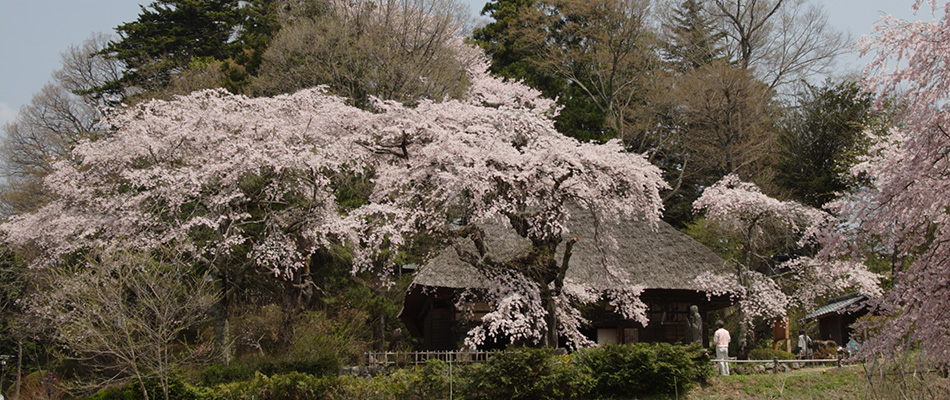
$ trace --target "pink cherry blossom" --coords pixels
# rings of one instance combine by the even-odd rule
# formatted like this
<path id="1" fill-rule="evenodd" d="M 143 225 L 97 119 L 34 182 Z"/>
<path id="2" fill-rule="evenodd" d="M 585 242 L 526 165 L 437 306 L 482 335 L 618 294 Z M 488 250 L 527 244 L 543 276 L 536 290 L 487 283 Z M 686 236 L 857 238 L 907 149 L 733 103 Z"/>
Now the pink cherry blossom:
<path id="1" fill-rule="evenodd" d="M 801 256 L 780 264 L 772 271 L 758 267 L 758 260 L 766 256 L 765 251 L 794 246 L 803 247 L 817 245 L 820 239 L 832 236 L 837 227 L 829 213 L 809 207 L 793 201 L 782 201 L 766 195 L 753 183 L 742 182 L 736 175 L 729 175 L 707 189 L 694 204 L 695 211 L 705 211 L 706 219 L 740 238 L 742 257 L 735 261 L 738 267 L 735 274 L 722 274 L 704 273 L 695 281 L 711 295 L 729 294 L 738 300 L 744 321 L 751 324 L 758 318 L 769 320 L 786 317 L 789 307 L 797 307 L 807 310 L 813 308 L 817 299 L 857 289 L 871 295 L 880 294 L 880 276 L 870 272 L 860 261 L 848 262 L 825 256 L 818 258 Z"/>
<path id="2" fill-rule="evenodd" d="M 412 108 L 396 102 L 377 101 L 373 112 L 358 109 L 318 87 L 271 98 L 249 98 L 217 90 L 200 91 L 168 101 L 154 100 L 128 109 L 106 122 L 114 129 L 106 138 L 77 145 L 70 159 L 60 161 L 45 182 L 56 199 L 34 213 L 16 216 L 0 227 L 11 247 L 30 251 L 33 266 L 56 266 L 68 255 L 84 249 L 172 249 L 203 264 L 224 268 L 231 263 L 245 263 L 285 279 L 306 269 L 313 251 L 341 243 L 353 253 L 353 273 L 369 272 L 386 282 L 392 254 L 418 236 L 477 239 L 470 227 L 499 218 L 516 223 L 518 233 L 543 251 L 533 253 L 548 270 L 533 278 L 516 269 L 512 260 L 488 260 L 486 254 L 467 254 L 480 267 L 494 265 L 485 299 L 495 308 L 468 337 L 475 346 L 488 336 L 507 335 L 515 339 L 538 340 L 552 328 L 577 344 L 586 344 L 578 330 L 583 322 L 575 301 L 593 301 L 591 289 L 603 294 L 625 315 L 645 321 L 645 307 L 638 297 L 640 293 L 608 258 L 604 264 L 617 278 L 606 287 L 564 290 L 554 255 L 565 248 L 570 206 L 593 212 L 602 225 L 597 241 L 608 247 L 615 243 L 609 228 L 625 217 L 657 222 L 663 208 L 659 192 L 667 186 L 658 170 L 641 155 L 628 153 L 618 140 L 603 144 L 581 143 L 558 133 L 553 126 L 554 101 L 521 84 L 488 76 L 486 57 L 473 48 L 458 52 L 468 67 L 472 86 L 464 101 L 423 102 Z M 346 211 L 336 204 L 333 175 L 370 172 L 374 182 L 368 203 Z M 554 329 L 546 324 L 553 309 L 559 322 Z"/>
<path id="3" fill-rule="evenodd" d="M 868 339 L 863 349 L 868 356 L 907 348 L 907 343 L 920 347 L 933 362 L 945 366 L 950 360 L 950 288 L 950 178 L 950 78 L 950 7 L 935 0 L 911 2 L 914 9 L 927 10 L 934 13 L 932 21 L 905 21 L 889 16 L 883 17 L 874 34 L 861 40 L 862 53 L 874 57 L 867 67 L 867 86 L 879 94 L 879 105 L 889 100 L 897 103 L 897 128 L 883 133 L 868 132 L 876 144 L 865 161 L 855 167 L 854 172 L 865 174 L 873 183 L 864 191 L 845 198 L 833 205 L 843 229 L 837 234 L 823 237 L 826 256 L 844 259 L 861 257 L 869 248 L 888 257 L 892 264 L 894 287 L 877 302 L 873 311 L 883 317 L 884 327 L 865 326 Z"/>

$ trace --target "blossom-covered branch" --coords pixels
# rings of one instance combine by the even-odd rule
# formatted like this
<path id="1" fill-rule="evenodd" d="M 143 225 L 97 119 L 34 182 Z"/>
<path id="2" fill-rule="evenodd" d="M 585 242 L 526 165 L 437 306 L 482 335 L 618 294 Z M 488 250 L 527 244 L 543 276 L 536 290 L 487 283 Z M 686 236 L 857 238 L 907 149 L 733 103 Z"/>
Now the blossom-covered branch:
<path id="1" fill-rule="evenodd" d="M 873 184 L 867 190 L 838 202 L 835 206 L 841 225 L 848 228 L 843 234 L 825 237 L 827 253 L 832 257 L 857 257 L 868 244 L 891 258 L 894 286 L 877 304 L 874 311 L 888 319 L 886 330 L 866 325 L 869 339 L 863 348 L 868 356 L 905 348 L 908 343 L 918 344 L 934 362 L 945 366 L 950 360 L 950 344 L 946 339 L 950 333 L 950 238 L 950 154 L 950 79 L 950 54 L 945 46 L 950 40 L 950 7 L 935 0 L 917 0 L 910 3 L 915 10 L 926 3 L 931 11 L 943 10 L 932 22 L 909 22 L 885 15 L 873 34 L 861 40 L 862 53 L 874 55 L 868 66 L 867 86 L 878 93 L 878 103 L 893 99 L 899 103 L 896 119 L 900 128 L 881 134 L 868 133 L 877 143 L 863 163 L 855 167 L 854 172 L 867 174 Z"/>

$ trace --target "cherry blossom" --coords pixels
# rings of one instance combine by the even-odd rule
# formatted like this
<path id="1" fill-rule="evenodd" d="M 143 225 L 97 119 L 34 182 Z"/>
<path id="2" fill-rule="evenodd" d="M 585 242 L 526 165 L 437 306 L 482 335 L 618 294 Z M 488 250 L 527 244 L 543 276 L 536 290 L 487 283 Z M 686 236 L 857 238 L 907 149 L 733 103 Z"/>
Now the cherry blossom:
<path id="1" fill-rule="evenodd" d="M 270 99 L 254 99 L 231 95 L 222 90 L 201 91 L 174 101 L 152 101 L 124 112 L 109 121 L 115 132 L 104 139 L 80 144 L 72 153 L 74 159 L 59 161 L 45 183 L 58 199 L 34 213 L 17 216 L 3 226 L 7 241 L 17 247 L 31 246 L 41 251 L 34 265 L 55 265 L 63 256 L 84 248 L 132 248 L 150 250 L 171 246 L 204 259 L 225 257 L 253 236 L 247 229 L 262 230 L 261 240 L 253 244 L 252 256 L 278 276 L 298 269 L 315 244 L 327 241 L 340 217 L 326 173 L 360 165 L 358 146 L 343 139 L 370 113 L 344 106 L 343 101 L 316 89 Z"/>
<path id="2" fill-rule="evenodd" d="M 476 251 L 459 253 L 490 278 L 486 300 L 496 308 L 469 337 L 473 346 L 497 335 L 536 341 L 557 331 L 576 343 L 584 342 L 578 330 L 582 323 L 575 301 L 592 298 L 575 290 L 563 290 L 567 256 L 558 263 L 555 254 L 571 251 L 566 224 L 573 206 L 594 214 L 603 226 L 597 239 L 604 246 L 616 245 L 609 228 L 625 217 L 657 222 L 663 208 L 659 191 L 667 187 L 659 170 L 638 154 L 627 153 L 619 140 L 603 144 L 581 143 L 558 133 L 553 126 L 554 102 L 519 83 L 488 76 L 485 56 L 470 48 L 459 56 L 467 63 L 472 86 L 464 101 L 422 101 L 412 108 L 392 101 L 376 101 L 373 112 L 358 109 L 318 87 L 271 98 L 249 98 L 219 90 L 200 91 L 168 101 L 149 100 L 106 121 L 113 130 L 104 138 L 79 145 L 68 160 L 59 161 L 45 182 L 56 199 L 36 212 L 15 217 L 0 227 L 9 245 L 31 252 L 34 267 L 57 266 L 69 255 L 88 249 L 174 249 L 203 265 L 222 269 L 233 263 L 249 264 L 287 280 L 298 274 L 309 276 L 310 255 L 316 250 L 341 243 L 353 252 L 353 273 L 370 272 L 385 282 L 393 253 L 419 236 L 466 239 L 476 244 Z M 514 259 L 492 260 L 478 225 L 498 218 L 508 221 L 518 234 L 531 242 L 533 250 Z M 346 211 L 336 204 L 333 174 L 366 174 L 372 177 L 373 189 L 366 204 Z M 645 307 L 617 266 L 605 259 L 605 267 L 617 277 L 609 287 L 595 288 L 627 315 L 645 321 Z"/>
<path id="3" fill-rule="evenodd" d="M 696 278 L 696 282 L 711 295 L 730 295 L 738 300 L 743 324 L 751 324 L 758 319 L 770 320 L 786 317 L 789 307 L 813 308 L 817 299 L 857 289 L 872 296 L 880 294 L 880 275 L 869 272 L 861 260 L 845 261 L 827 256 L 816 258 L 800 256 L 770 268 L 760 260 L 769 256 L 766 252 L 791 247 L 807 248 L 817 246 L 822 239 L 834 235 L 838 228 L 831 214 L 791 201 L 782 201 L 765 195 L 755 184 L 743 182 L 735 175 L 729 175 L 707 189 L 694 204 L 695 211 L 704 211 L 707 220 L 739 237 L 742 246 L 740 259 L 735 261 L 738 267 L 735 274 L 723 274 L 705 273 Z"/>
<path id="4" fill-rule="evenodd" d="M 950 54 L 950 8 L 933 0 L 911 2 L 915 10 L 925 3 L 934 15 L 933 21 L 905 21 L 889 16 L 883 17 L 874 34 L 861 40 L 862 53 L 874 56 L 867 68 L 867 86 L 879 94 L 879 103 L 896 100 L 898 127 L 886 133 L 868 133 L 878 143 L 863 163 L 856 166 L 853 172 L 866 174 L 872 181 L 872 186 L 833 205 L 844 231 L 823 238 L 828 257 L 858 257 L 869 247 L 888 256 L 892 261 L 894 287 L 876 303 L 873 311 L 887 320 L 884 328 L 865 325 L 868 339 L 863 348 L 867 356 L 908 348 L 907 344 L 917 344 L 931 360 L 945 366 L 950 360 L 950 294 L 950 198 L 950 160 L 947 153 L 950 148 Z"/>

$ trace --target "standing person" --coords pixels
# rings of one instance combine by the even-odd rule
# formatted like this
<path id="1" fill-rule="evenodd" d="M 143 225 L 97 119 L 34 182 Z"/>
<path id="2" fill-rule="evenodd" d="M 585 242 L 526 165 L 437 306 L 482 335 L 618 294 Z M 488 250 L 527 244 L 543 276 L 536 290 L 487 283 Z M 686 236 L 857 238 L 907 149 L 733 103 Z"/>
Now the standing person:
<path id="1" fill-rule="evenodd" d="M 726 361 L 728 357 L 728 347 L 731 340 L 730 334 L 724 327 L 724 323 L 721 319 L 716 322 L 717 329 L 714 334 L 713 338 L 713 342 L 716 348 L 716 358 L 719 364 L 719 371 L 721 375 L 729 375 L 729 369 L 728 364 Z"/>
<path id="2" fill-rule="evenodd" d="M 798 344 L 799 350 L 799 359 L 805 359 L 810 358 L 811 354 L 812 340 L 807 335 L 803 328 L 799 330 Z"/>

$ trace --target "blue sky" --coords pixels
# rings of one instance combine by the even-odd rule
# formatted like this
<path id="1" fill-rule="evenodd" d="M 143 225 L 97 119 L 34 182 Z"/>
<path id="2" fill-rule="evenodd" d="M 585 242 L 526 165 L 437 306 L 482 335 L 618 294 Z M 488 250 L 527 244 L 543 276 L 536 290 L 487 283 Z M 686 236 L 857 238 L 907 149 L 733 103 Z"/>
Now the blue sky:
<path id="1" fill-rule="evenodd" d="M 4 60 L 0 64 L 0 126 L 14 118 L 18 109 L 29 102 L 33 94 L 38 92 L 50 79 L 50 74 L 60 66 L 60 53 L 73 44 L 78 44 L 96 32 L 112 33 L 115 26 L 136 19 L 139 12 L 139 1 L 133 0 L 0 0 L 0 54 Z M 810 0 L 824 6 L 833 25 L 857 38 L 864 34 L 870 33 L 881 12 L 890 13 L 902 18 L 916 18 L 909 10 L 912 0 Z M 842 72 L 860 70 L 863 64 L 854 56 L 841 58 L 838 69 Z M 485 0 L 462 0 L 468 2 L 474 14 L 481 10 Z M 930 20 L 930 15 L 924 11 L 923 19 Z"/>

